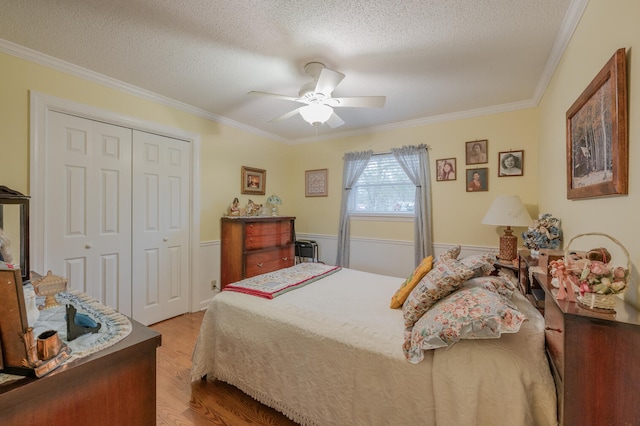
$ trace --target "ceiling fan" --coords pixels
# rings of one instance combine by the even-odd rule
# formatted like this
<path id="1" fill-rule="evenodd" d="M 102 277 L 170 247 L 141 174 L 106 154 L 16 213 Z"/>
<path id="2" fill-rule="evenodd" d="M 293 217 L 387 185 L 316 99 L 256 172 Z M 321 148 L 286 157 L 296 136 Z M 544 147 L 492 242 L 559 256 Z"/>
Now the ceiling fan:
<path id="1" fill-rule="evenodd" d="M 298 97 L 294 97 L 258 91 L 250 91 L 248 95 L 258 95 L 298 102 L 306 105 L 300 107 L 270 121 L 272 122 L 285 120 L 292 117 L 298 113 L 310 124 L 317 127 L 326 122 L 329 127 L 334 128 L 341 126 L 346 123 L 332 110 L 337 107 L 353 107 L 380 108 L 384 106 L 386 100 L 386 96 L 368 96 L 335 98 L 331 96 L 337 85 L 341 82 L 345 75 L 339 72 L 327 68 L 320 62 L 310 62 L 304 68 L 305 72 L 312 77 L 313 81 L 302 86 Z"/>

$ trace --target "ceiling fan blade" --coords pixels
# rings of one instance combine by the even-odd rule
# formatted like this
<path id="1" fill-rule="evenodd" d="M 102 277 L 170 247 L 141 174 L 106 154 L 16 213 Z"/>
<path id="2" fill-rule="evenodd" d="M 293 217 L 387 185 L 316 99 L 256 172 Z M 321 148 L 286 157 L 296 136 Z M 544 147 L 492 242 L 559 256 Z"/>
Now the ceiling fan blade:
<path id="1" fill-rule="evenodd" d="M 299 110 L 304 107 L 299 107 L 301 108 L 297 108 L 289 112 L 282 115 L 271 120 L 268 122 L 275 122 L 282 121 L 286 119 L 290 118 L 299 113 Z"/>
<path id="2" fill-rule="evenodd" d="M 300 98 L 283 95 L 276 94 L 265 92 L 255 91 L 251 91 L 247 93 L 249 94 L 247 95 L 267 96 L 268 97 L 286 100 L 298 102 L 303 102 Z"/>
<path id="3" fill-rule="evenodd" d="M 346 76 L 339 72 L 326 68 L 322 68 L 315 87 L 314 92 L 323 94 L 328 97 L 329 97 L 336 87 L 342 80 Z"/>
<path id="4" fill-rule="evenodd" d="M 339 127 L 345 124 L 345 122 L 334 112 L 327 121 L 326 123 L 329 127 L 334 128 Z"/>
<path id="5" fill-rule="evenodd" d="M 378 108 L 382 108 L 386 101 L 386 96 L 364 96 L 362 97 L 355 97 L 333 98 L 329 99 L 327 102 L 330 106 L 335 107 L 355 107 Z"/>

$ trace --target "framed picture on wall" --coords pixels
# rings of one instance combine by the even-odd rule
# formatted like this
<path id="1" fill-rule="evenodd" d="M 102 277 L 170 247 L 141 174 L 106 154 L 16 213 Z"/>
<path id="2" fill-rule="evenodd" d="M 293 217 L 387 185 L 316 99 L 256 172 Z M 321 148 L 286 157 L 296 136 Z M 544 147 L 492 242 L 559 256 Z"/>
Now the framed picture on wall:
<path id="1" fill-rule="evenodd" d="M 466 169 L 466 183 L 467 181 L 466 190 L 468 192 L 475 192 L 488 191 L 488 168 L 476 168 L 472 169 Z"/>
<path id="2" fill-rule="evenodd" d="M 447 158 L 445 159 L 440 159 L 436 160 L 436 168 L 437 174 L 436 181 L 451 181 L 456 180 L 456 169 L 457 171 L 456 162 L 456 158 Z"/>
<path id="3" fill-rule="evenodd" d="M 566 113 L 567 140 L 566 145 L 567 177 L 567 199 L 575 199 L 622 194 L 628 194 L 628 151 L 626 49 L 620 48 L 609 60 Z"/>
<path id="4" fill-rule="evenodd" d="M 316 170 L 309 170 L 305 171 L 305 197 L 324 197 L 328 196 L 328 169 L 318 169 Z"/>
<path id="5" fill-rule="evenodd" d="M 266 170 L 242 166 L 241 171 L 241 193 L 246 194 L 265 195 L 266 183 Z"/>
<path id="6" fill-rule="evenodd" d="M 466 156 L 466 165 L 481 164 L 488 163 L 488 140 L 477 140 L 475 141 L 466 142 L 465 150 Z"/>
<path id="7" fill-rule="evenodd" d="M 524 151 L 522 150 L 517 151 L 499 152 L 498 177 L 523 176 L 524 155 Z"/>

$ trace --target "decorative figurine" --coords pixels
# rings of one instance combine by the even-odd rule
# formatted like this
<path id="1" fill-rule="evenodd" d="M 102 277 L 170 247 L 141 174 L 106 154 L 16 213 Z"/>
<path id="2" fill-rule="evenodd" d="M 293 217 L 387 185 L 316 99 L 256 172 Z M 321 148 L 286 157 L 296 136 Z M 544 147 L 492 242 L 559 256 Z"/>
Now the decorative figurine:
<path id="1" fill-rule="evenodd" d="M 229 207 L 229 210 L 228 215 L 231 216 L 239 216 L 240 214 L 239 205 L 239 201 L 237 197 L 235 198 L 234 198 L 232 203 Z"/>
<path id="2" fill-rule="evenodd" d="M 263 205 L 255 203 L 251 200 L 248 200 L 248 204 L 246 210 L 246 215 L 248 216 L 258 215 Z"/>

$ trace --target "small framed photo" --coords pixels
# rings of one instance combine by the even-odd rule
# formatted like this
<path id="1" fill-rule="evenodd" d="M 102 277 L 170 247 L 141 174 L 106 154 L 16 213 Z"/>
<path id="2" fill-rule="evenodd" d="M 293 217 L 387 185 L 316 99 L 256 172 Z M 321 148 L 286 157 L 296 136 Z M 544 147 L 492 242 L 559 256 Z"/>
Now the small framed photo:
<path id="1" fill-rule="evenodd" d="M 488 140 L 478 140 L 474 141 L 466 142 L 465 150 L 466 156 L 466 165 L 483 164 L 488 163 Z"/>
<path id="2" fill-rule="evenodd" d="M 498 177 L 523 176 L 524 155 L 524 150 L 517 151 L 499 152 L 499 168 Z"/>
<path id="3" fill-rule="evenodd" d="M 466 183 L 467 181 L 466 190 L 468 192 L 475 192 L 488 191 L 488 168 L 476 168 L 472 169 L 466 169 Z"/>
<path id="4" fill-rule="evenodd" d="M 241 193 L 246 194 L 265 195 L 266 179 L 266 170 L 259 169 L 242 166 L 241 171 Z"/>
<path id="5" fill-rule="evenodd" d="M 436 181 L 451 181 L 456 180 L 456 172 L 457 168 L 456 163 L 456 158 L 448 158 L 446 159 L 440 159 L 436 160 L 436 166 L 437 174 Z"/>
<path id="6" fill-rule="evenodd" d="M 305 197 L 324 197 L 328 196 L 328 169 L 318 169 L 316 170 L 309 170 L 305 171 Z"/>

